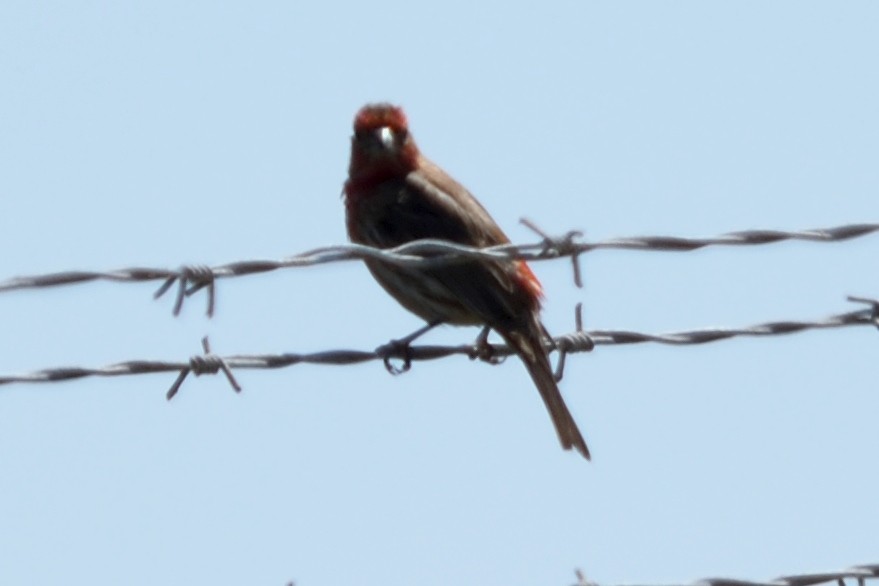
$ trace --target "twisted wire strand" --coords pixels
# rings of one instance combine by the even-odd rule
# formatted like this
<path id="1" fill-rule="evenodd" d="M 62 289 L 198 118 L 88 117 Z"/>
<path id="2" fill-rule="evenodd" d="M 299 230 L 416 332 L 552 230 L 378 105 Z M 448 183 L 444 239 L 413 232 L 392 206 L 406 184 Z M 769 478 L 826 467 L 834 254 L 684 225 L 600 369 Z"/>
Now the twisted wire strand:
<path id="1" fill-rule="evenodd" d="M 879 564 L 863 564 L 850 567 L 840 571 L 835 571 L 815 573 L 793 574 L 766 581 L 754 581 L 720 577 L 703 579 L 691 584 L 690 586 L 813 586 L 827 583 L 836 582 L 838 586 L 846 586 L 846 580 L 856 580 L 859 586 L 865 586 L 867 580 L 879 579 Z M 582 571 L 578 569 L 574 571 L 578 581 L 572 586 L 600 586 L 596 583 L 587 580 Z M 675 586 L 668 583 L 666 586 Z"/>
<path id="2" fill-rule="evenodd" d="M 219 278 L 237 277 L 282 269 L 303 267 L 334 262 L 373 259 L 404 266 L 432 266 L 478 260 L 521 259 L 531 261 L 571 257 L 574 269 L 575 282 L 580 285 L 578 258 L 581 254 L 600 249 L 613 249 L 680 252 L 697 250 L 709 246 L 737 246 L 769 244 L 789 240 L 817 242 L 837 242 L 864 236 L 879 231 L 879 223 L 851 224 L 828 228 L 794 231 L 766 230 L 746 230 L 705 238 L 686 238 L 670 236 L 648 236 L 610 239 L 596 242 L 578 242 L 581 232 L 571 231 L 560 237 L 549 236 L 529 220 L 522 220 L 524 224 L 543 237 L 541 242 L 521 245 L 508 244 L 481 249 L 439 240 L 420 240 L 390 249 L 380 249 L 354 244 L 323 247 L 275 260 L 246 260 L 209 267 L 202 265 L 184 265 L 177 269 L 133 267 L 107 271 L 67 271 L 11 278 L 0 282 L 0 292 L 32 288 L 48 287 L 100 280 L 115 282 L 140 282 L 160 280 L 165 281 L 154 296 L 161 297 L 176 281 L 178 289 L 174 313 L 178 314 L 185 298 L 207 286 L 208 292 L 208 315 L 212 315 L 214 307 L 214 281 Z"/>
<path id="3" fill-rule="evenodd" d="M 213 374 L 223 372 L 236 392 L 241 390 L 231 371 L 237 369 L 273 369 L 301 364 L 348 365 L 378 360 L 382 360 L 391 373 L 405 372 L 413 361 L 433 360 L 459 354 L 492 363 L 513 354 L 513 350 L 504 344 L 489 344 L 489 353 L 481 344 L 441 345 L 403 345 L 393 342 L 380 346 L 372 351 L 345 349 L 321 351 L 312 353 L 293 353 L 219 356 L 212 353 L 206 338 L 202 340 L 204 354 L 194 356 L 187 361 L 131 360 L 98 368 L 76 367 L 49 368 L 19 375 L 0 375 L 0 384 L 51 382 L 94 376 L 106 377 L 165 372 L 178 372 L 178 377 L 168 392 L 168 398 L 173 397 L 188 374 Z M 576 330 L 546 342 L 547 350 L 557 350 L 560 354 L 556 377 L 561 380 L 566 355 L 591 351 L 596 345 L 620 345 L 650 342 L 679 346 L 702 344 L 737 337 L 766 336 L 788 334 L 810 330 L 871 325 L 879 327 L 879 298 L 849 297 L 850 301 L 867 304 L 869 308 L 842 313 L 811 321 L 775 321 L 742 328 L 709 328 L 661 334 L 651 334 L 622 330 L 605 330 L 583 331 L 582 326 L 581 305 L 576 306 Z M 391 366 L 390 360 L 403 360 L 403 368 Z"/>

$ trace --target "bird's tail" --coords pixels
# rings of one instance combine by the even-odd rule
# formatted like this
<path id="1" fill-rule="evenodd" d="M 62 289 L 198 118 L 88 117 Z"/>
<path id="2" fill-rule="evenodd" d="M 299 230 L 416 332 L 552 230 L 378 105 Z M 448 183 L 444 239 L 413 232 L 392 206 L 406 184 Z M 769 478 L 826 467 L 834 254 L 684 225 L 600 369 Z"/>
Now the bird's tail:
<path id="1" fill-rule="evenodd" d="M 500 333 L 521 358 L 538 389 L 552 420 L 563 448 L 567 450 L 575 449 L 587 460 L 591 459 L 589 450 L 573 418 L 566 405 L 555 380 L 549 360 L 541 339 L 541 325 L 535 321 L 534 326 Z"/>

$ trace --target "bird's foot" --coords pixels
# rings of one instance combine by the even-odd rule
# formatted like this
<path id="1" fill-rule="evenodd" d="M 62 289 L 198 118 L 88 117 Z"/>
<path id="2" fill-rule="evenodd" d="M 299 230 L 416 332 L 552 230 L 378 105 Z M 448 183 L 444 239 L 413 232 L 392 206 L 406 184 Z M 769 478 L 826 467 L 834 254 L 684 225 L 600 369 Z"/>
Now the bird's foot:
<path id="1" fill-rule="evenodd" d="M 375 351 L 377 355 L 383 359 L 383 363 L 387 371 L 393 375 L 398 375 L 406 372 L 411 369 L 412 355 L 411 343 L 419 337 L 442 322 L 436 321 L 429 323 L 410 334 L 402 338 L 392 340 L 386 344 L 378 347 Z M 397 366 L 390 361 L 396 358 L 402 360 L 402 366 Z"/>
<path id="2" fill-rule="evenodd" d="M 488 341 L 488 336 L 491 330 L 490 326 L 485 326 L 475 340 L 473 346 L 473 350 L 470 356 L 471 359 L 476 359 L 494 365 L 502 363 L 506 358 L 506 356 L 499 356 L 494 347 Z"/>
<path id="3" fill-rule="evenodd" d="M 410 344 L 404 340 L 391 340 L 390 342 L 377 348 L 375 352 L 382 357 L 385 368 L 391 375 L 398 375 L 406 372 L 411 369 L 412 355 L 412 350 Z M 393 363 L 391 359 L 400 359 L 402 362 L 399 366 Z"/>

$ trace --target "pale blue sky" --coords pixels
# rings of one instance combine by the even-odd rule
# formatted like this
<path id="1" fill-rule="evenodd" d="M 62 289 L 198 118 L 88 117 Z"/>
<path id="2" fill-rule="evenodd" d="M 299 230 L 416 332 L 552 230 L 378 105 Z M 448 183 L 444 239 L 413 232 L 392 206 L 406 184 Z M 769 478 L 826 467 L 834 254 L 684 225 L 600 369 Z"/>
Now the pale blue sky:
<path id="1" fill-rule="evenodd" d="M 517 221 L 526 215 L 554 234 L 582 228 L 590 239 L 654 233 L 696 237 L 749 228 L 800 229 L 879 220 L 879 5 L 873 2 L 554 2 L 538 8 L 509 2 L 180 3 L 30 2 L 7 0 L 0 7 L 0 278 L 62 270 L 209 263 L 286 255 L 345 241 L 342 200 L 352 114 L 367 101 L 390 100 L 405 106 L 422 150 L 470 188 L 517 243 L 535 240 Z M 591 464 L 561 450 L 544 409 L 523 368 L 513 360 L 496 368 L 459 358 L 417 364 L 409 374 L 392 379 L 379 364 L 237 372 L 245 392 L 236 396 L 220 376 L 188 380 L 171 405 L 163 400 L 173 374 L 0 388 L 0 584 L 339 584 L 569 585 L 576 566 L 601 584 L 679 582 L 717 575 L 757 579 L 878 561 L 876 330 L 864 328 L 684 347 L 607 347 L 570 359 L 562 390 L 595 455 Z M 200 296 L 174 320 L 169 299 L 152 302 L 153 285 L 102 283 L 0 294 L 0 374 L 64 365 L 97 366 L 134 358 L 182 360 L 198 352 L 204 334 L 219 354 L 373 348 L 420 325 L 373 282 L 364 268 L 351 262 L 219 282 L 217 315 L 209 322 Z M 691 253 L 597 252 L 583 256 L 585 289 L 574 288 L 567 261 L 535 264 L 547 292 L 545 321 L 555 334 L 571 330 L 574 303 L 584 302 L 587 327 L 660 331 L 818 317 L 851 309 L 846 294 L 879 296 L 879 236 L 837 244 L 794 243 Z M 448 328 L 430 335 L 430 343 L 469 343 L 477 330 Z"/>

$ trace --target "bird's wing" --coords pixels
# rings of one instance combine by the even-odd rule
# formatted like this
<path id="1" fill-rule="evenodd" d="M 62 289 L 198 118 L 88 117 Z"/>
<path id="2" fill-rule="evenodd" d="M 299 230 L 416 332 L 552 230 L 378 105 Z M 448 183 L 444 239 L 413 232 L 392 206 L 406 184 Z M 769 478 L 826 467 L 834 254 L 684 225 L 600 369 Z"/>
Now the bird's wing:
<path id="1" fill-rule="evenodd" d="M 417 171 L 410 173 L 403 179 L 386 182 L 381 189 L 381 206 L 374 199 L 371 207 L 375 215 L 369 224 L 374 227 L 364 240 L 380 247 L 387 248 L 426 238 L 442 239 L 475 247 L 482 247 L 508 243 L 508 238 L 484 209 L 465 188 L 435 167 L 424 173 Z M 505 327 L 517 323 L 539 306 L 539 286 L 525 264 L 517 261 L 475 261 L 416 270 L 419 274 L 432 280 L 435 286 L 445 291 L 443 296 L 457 301 L 482 322 L 494 327 Z"/>

